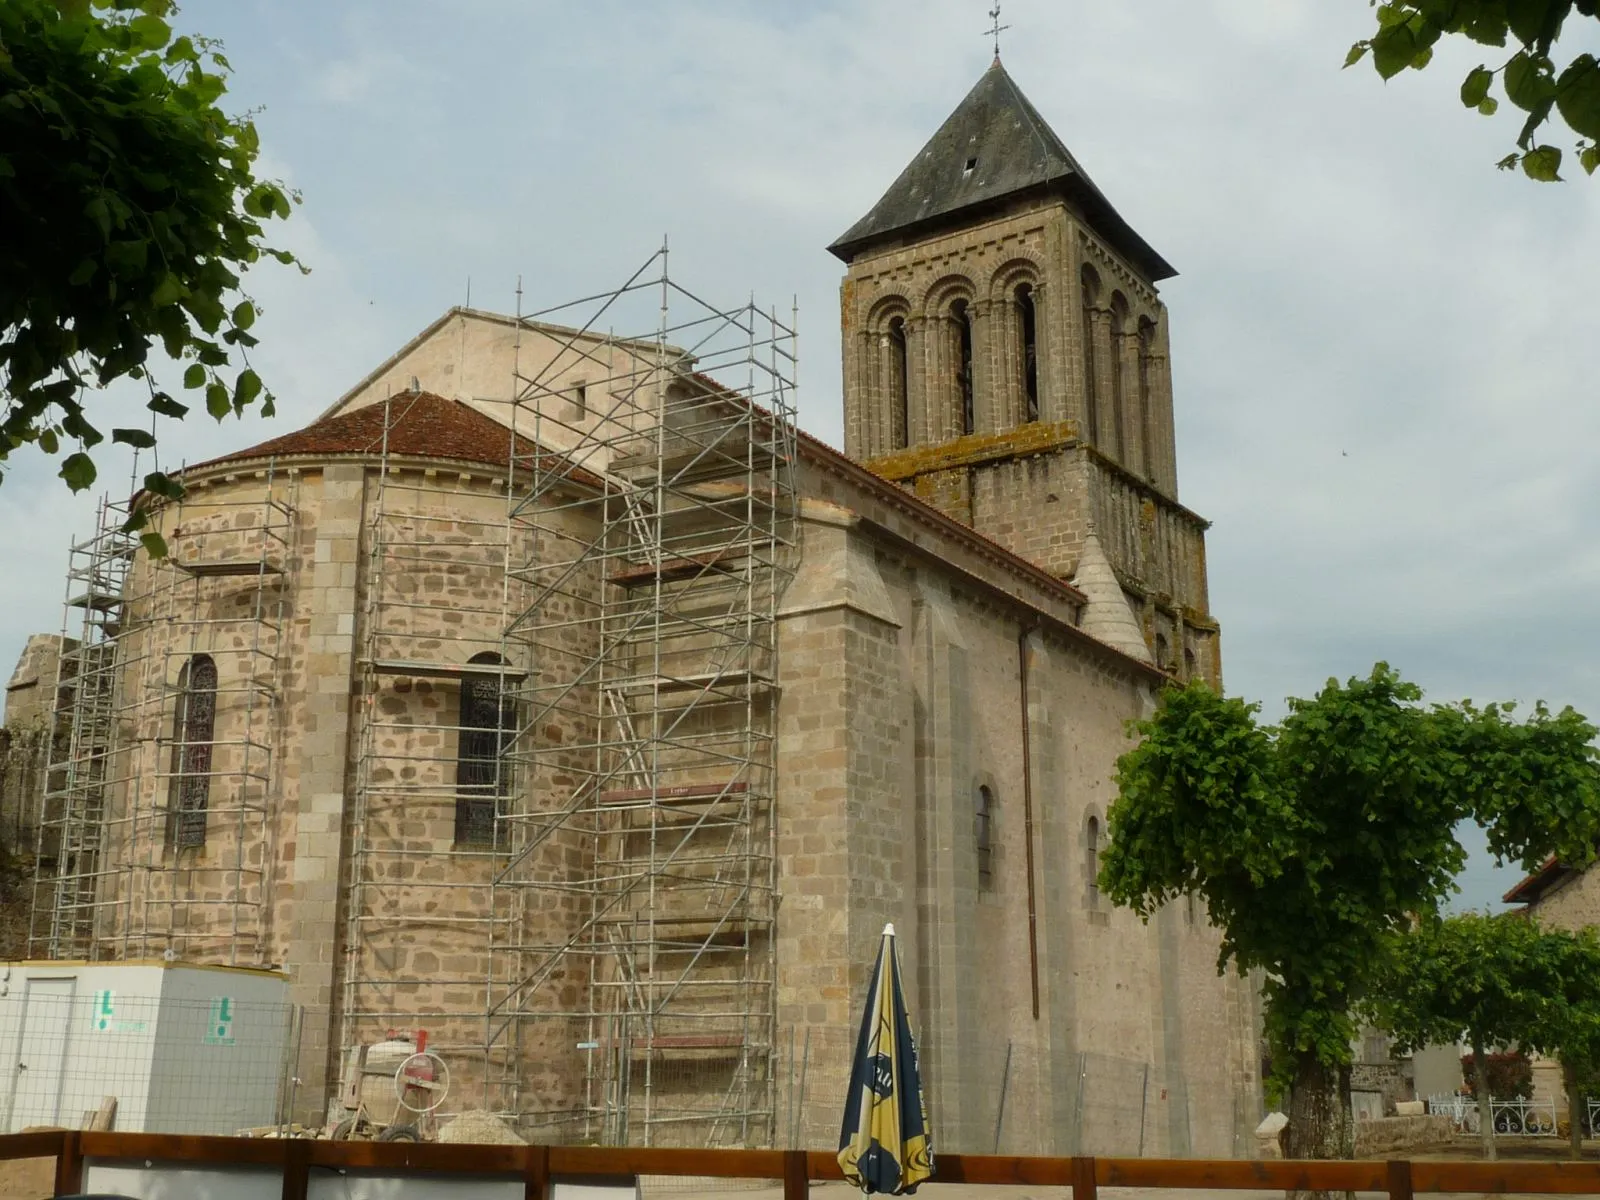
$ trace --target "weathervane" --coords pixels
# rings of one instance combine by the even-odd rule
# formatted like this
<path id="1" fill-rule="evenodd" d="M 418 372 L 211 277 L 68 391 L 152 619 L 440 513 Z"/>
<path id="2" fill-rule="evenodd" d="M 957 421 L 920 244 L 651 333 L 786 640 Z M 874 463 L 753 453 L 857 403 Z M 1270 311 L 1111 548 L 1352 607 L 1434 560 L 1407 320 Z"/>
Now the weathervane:
<path id="1" fill-rule="evenodd" d="M 994 54 L 997 62 L 1000 56 L 1000 43 L 999 36 L 1001 32 L 1010 28 L 1010 26 L 1000 24 L 1000 14 L 1001 8 L 999 0 L 996 0 L 993 8 L 988 14 L 992 19 L 994 25 L 984 33 L 992 35 L 994 44 Z"/>

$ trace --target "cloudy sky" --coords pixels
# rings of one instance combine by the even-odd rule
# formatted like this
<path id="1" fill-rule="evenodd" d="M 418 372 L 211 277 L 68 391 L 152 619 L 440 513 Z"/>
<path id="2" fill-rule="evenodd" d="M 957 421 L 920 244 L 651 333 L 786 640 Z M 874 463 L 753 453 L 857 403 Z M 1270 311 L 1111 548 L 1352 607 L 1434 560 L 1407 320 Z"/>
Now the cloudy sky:
<path id="1" fill-rule="evenodd" d="M 1600 589 L 1600 406 L 1593 401 L 1594 262 L 1600 261 L 1600 179 L 1544 187 L 1492 169 L 1516 133 L 1511 118 L 1484 120 L 1461 109 L 1455 90 L 1477 54 L 1449 47 L 1428 72 L 1382 84 L 1369 68 L 1341 71 L 1345 51 L 1373 19 L 1363 0 L 1005 0 L 1004 60 L 1014 77 L 1119 209 L 1182 273 L 1162 287 L 1172 313 L 1182 499 L 1209 518 L 1213 608 L 1223 622 L 1227 686 L 1281 713 L 1282 699 L 1388 659 L 1438 698 L 1545 700 L 1600 715 L 1593 598 Z M 840 441 L 836 261 L 822 249 L 871 205 L 988 65 L 986 0 L 595 0 L 561 4 L 540 0 L 187 0 L 177 25 L 225 40 L 237 106 L 257 108 L 266 170 L 303 192 L 304 203 L 280 235 L 314 270 L 307 278 L 273 264 L 249 280 L 263 306 L 257 364 L 279 396 L 279 417 L 168 428 L 163 465 L 210 456 L 303 424 L 452 303 L 510 310 L 520 277 L 530 309 L 616 285 L 669 233 L 676 276 L 712 297 L 800 302 L 804 426 L 831 442 Z M 11 662 L 29 632 L 58 630 L 66 541 L 92 523 L 92 501 L 70 498 L 45 464 L 15 460 L 0 491 L 0 661 Z M 1515 880 L 1475 857 L 1462 900 L 1482 905 Z M 121 483 L 130 464 L 107 457 L 101 477 Z"/>

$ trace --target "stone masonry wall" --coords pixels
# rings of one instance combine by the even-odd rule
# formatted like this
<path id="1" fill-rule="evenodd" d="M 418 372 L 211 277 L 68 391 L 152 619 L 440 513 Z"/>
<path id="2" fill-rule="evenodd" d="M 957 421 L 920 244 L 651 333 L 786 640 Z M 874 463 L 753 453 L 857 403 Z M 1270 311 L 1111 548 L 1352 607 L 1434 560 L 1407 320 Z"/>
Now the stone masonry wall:
<path id="1" fill-rule="evenodd" d="M 843 1028 L 825 1043 L 844 1046 L 858 1014 L 882 922 L 894 920 L 901 942 L 937 1146 L 971 1152 L 992 1150 L 1008 1047 L 1003 1152 L 1129 1151 L 1118 1105 L 1139 1089 L 1138 1063 L 1148 1064 L 1154 1082 L 1141 1136 L 1145 1153 L 1234 1153 L 1256 1119 L 1253 1009 L 1241 980 L 1215 976 L 1216 932 L 1177 910 L 1162 913 L 1150 926 L 1091 897 L 1085 829 L 1091 815 L 1104 827 L 1115 757 L 1126 747 L 1122 724 L 1149 704 L 1150 678 L 1048 626 L 1019 641 L 1032 618 L 930 563 L 879 542 L 841 516 L 806 523 L 804 567 L 785 601 L 782 649 L 784 704 L 781 724 L 779 1022 Z M 1031 739 L 1036 946 L 1030 950 L 1022 764 L 1023 719 Z M 980 877 L 974 795 L 981 786 L 994 797 L 992 871 Z M 1117 1104 L 1101 1063 L 1129 1063 L 1134 1073 Z M 841 1085 L 845 1065 L 812 1059 L 813 1079 L 824 1088 Z M 1040 1014 L 1033 1017 L 1031 956 L 1039 955 Z M 1025 719 L 1019 673 L 1024 648 L 1030 672 Z"/>

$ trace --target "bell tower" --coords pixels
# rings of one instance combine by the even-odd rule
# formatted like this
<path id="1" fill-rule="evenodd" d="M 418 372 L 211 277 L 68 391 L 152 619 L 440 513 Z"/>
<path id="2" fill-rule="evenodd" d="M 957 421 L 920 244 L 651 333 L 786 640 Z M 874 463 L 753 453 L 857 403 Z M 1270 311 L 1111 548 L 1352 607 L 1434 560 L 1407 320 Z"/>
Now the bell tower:
<path id="1" fill-rule="evenodd" d="M 841 293 L 844 358 L 845 450 L 851 457 L 1052 574 L 1077 583 L 1114 576 L 1143 639 L 1146 657 L 1179 677 L 1221 677 L 1216 623 L 1209 613 L 1204 546 L 1205 520 L 1179 504 L 1166 310 L 1156 286 L 1177 272 L 1119 215 L 997 59 L 872 209 L 829 247 L 848 266 Z"/>

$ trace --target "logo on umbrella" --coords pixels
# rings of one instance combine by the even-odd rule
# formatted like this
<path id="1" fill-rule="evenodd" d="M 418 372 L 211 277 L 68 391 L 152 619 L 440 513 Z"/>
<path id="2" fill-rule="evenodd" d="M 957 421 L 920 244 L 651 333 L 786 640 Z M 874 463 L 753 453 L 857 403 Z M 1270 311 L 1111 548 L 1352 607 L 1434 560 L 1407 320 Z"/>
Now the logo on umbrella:
<path id="1" fill-rule="evenodd" d="M 881 1099 L 890 1097 L 894 1091 L 894 1070 L 892 1060 L 887 1054 L 878 1053 L 872 1058 L 869 1068 L 870 1087 L 876 1096 Z"/>

